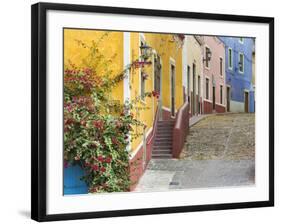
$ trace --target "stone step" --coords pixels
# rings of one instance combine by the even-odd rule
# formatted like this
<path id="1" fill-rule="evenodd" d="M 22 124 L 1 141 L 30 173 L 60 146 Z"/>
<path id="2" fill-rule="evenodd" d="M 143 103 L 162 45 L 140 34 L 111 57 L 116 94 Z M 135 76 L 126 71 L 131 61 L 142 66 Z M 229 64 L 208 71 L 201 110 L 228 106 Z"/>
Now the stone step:
<path id="1" fill-rule="evenodd" d="M 174 126 L 174 124 L 157 124 L 157 127 L 160 128 L 166 128 L 164 127 L 169 128 L 173 128 Z"/>
<path id="2" fill-rule="evenodd" d="M 174 120 L 173 122 L 169 122 L 165 121 L 166 122 L 161 121 L 160 123 L 158 120 L 157 124 L 160 125 L 174 125 L 175 124 Z"/>
<path id="3" fill-rule="evenodd" d="M 172 138 L 173 135 L 170 133 L 160 133 L 162 134 L 158 133 L 156 134 L 156 138 Z"/>
<path id="4" fill-rule="evenodd" d="M 172 146 L 172 141 L 154 141 L 154 146 L 160 146 L 165 145 Z"/>
<path id="5" fill-rule="evenodd" d="M 155 139 L 155 141 L 160 142 L 158 141 L 163 141 L 167 140 L 168 141 L 172 141 L 173 140 L 172 135 L 167 137 L 168 136 L 157 136 L 156 134 Z"/>
<path id="6" fill-rule="evenodd" d="M 162 149 L 171 149 L 172 147 L 171 146 L 173 145 L 167 145 L 169 144 L 163 145 L 158 145 L 154 144 L 153 149 L 157 149 L 161 148 Z"/>
<path id="7" fill-rule="evenodd" d="M 153 155 L 160 154 L 171 154 L 171 150 L 165 150 L 163 149 L 159 150 L 161 149 L 155 150 L 153 149 L 152 153 Z"/>
<path id="8" fill-rule="evenodd" d="M 157 159 L 168 159 L 172 158 L 172 155 L 170 154 L 152 154 L 152 158 Z"/>
<path id="9" fill-rule="evenodd" d="M 154 146 L 152 151 L 162 150 L 163 151 L 172 151 L 172 147 L 170 146 Z"/>
<path id="10" fill-rule="evenodd" d="M 172 131 L 164 130 L 166 131 L 162 130 L 164 131 L 157 131 L 157 135 L 171 135 L 174 133 Z"/>

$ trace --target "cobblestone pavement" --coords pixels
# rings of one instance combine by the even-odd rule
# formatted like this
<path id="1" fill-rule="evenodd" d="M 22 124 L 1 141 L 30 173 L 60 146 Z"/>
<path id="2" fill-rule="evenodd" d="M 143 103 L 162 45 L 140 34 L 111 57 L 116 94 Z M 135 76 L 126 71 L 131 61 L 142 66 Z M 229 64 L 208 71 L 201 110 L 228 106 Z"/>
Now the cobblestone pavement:
<path id="1" fill-rule="evenodd" d="M 200 121 L 190 128 L 190 133 L 187 138 L 187 143 L 181 155 L 181 159 L 153 159 L 151 160 L 145 173 L 137 186 L 136 191 L 161 191 L 181 189 L 240 186 L 251 185 L 255 184 L 255 114 L 225 114 L 223 115 L 212 115 L 207 117 Z"/>

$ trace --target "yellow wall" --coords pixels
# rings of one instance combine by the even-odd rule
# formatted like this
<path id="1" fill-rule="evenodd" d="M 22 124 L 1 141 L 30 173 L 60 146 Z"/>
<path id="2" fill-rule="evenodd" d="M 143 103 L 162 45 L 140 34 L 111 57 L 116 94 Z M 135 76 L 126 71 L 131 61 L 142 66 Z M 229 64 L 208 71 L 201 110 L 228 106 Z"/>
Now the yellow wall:
<path id="1" fill-rule="evenodd" d="M 87 57 L 89 53 L 88 49 L 81 46 L 77 43 L 77 40 L 82 42 L 89 46 L 92 46 L 92 41 L 99 42 L 99 51 L 108 59 L 113 58 L 112 63 L 110 63 L 109 69 L 111 69 L 113 75 L 119 74 L 123 69 L 123 32 L 110 32 L 90 30 L 80 29 L 64 29 L 64 65 L 65 67 L 69 65 L 69 60 L 77 66 L 80 67 L 84 67 L 88 64 L 82 61 Z M 119 100 L 123 103 L 123 81 L 118 84 L 118 86 L 113 89 L 112 99 Z M 102 66 L 96 67 L 97 71 L 102 73 L 98 75 L 103 75 L 106 67 Z M 103 39 L 100 38 L 103 37 Z"/>
<path id="2" fill-rule="evenodd" d="M 140 57 L 140 36 L 143 36 L 145 42 L 155 50 L 160 57 L 162 62 L 162 99 L 164 107 L 171 108 L 170 84 L 171 80 L 170 71 L 170 59 L 172 58 L 175 62 L 176 75 L 175 78 L 175 105 L 176 109 L 182 106 L 183 102 L 182 77 L 182 49 L 177 49 L 172 36 L 173 35 L 148 33 L 141 34 L 132 32 L 130 35 L 130 51 L 131 63 Z M 99 49 L 106 58 L 109 58 L 116 54 L 110 66 L 114 74 L 117 74 L 122 71 L 124 67 L 123 60 L 124 55 L 123 48 L 123 32 L 110 32 L 76 29 L 64 29 L 64 63 L 67 67 L 69 59 L 73 63 L 74 63 L 79 67 L 85 67 L 85 62 L 82 60 L 87 57 L 88 50 L 78 45 L 76 40 L 79 40 L 91 46 L 92 41 L 99 41 L 104 34 L 107 34 L 99 44 Z M 146 133 L 152 128 L 157 104 L 157 100 L 153 97 L 146 97 L 145 100 L 140 102 L 131 112 L 139 119 L 147 125 Z M 132 68 L 130 71 L 130 98 L 133 100 L 140 95 L 140 68 Z M 145 66 L 144 70 L 149 76 L 145 83 L 145 92 L 149 92 L 153 91 L 154 85 L 153 69 L 154 65 L 153 64 Z M 113 91 L 113 98 L 123 102 L 124 89 L 122 81 Z M 133 139 L 131 146 L 132 151 L 136 150 L 138 146 L 142 143 L 142 135 L 136 139 Z M 142 134 L 144 130 L 140 127 L 134 129 L 134 133 Z M 148 107 L 144 110 L 140 110 L 136 107 Z M 102 67 L 97 69 L 102 73 L 103 69 Z M 148 60 L 153 62 L 153 57 Z"/>
<path id="3" fill-rule="evenodd" d="M 189 67 L 190 65 L 190 81 L 189 85 L 190 87 L 190 91 L 193 90 L 193 85 L 195 85 L 196 93 L 197 95 L 198 93 L 198 76 L 201 76 L 201 82 L 202 80 L 202 56 L 201 52 L 202 52 L 200 44 L 197 41 L 192 34 L 188 36 L 186 36 L 188 44 L 187 45 L 187 62 Z M 193 83 L 193 70 L 192 72 L 193 67 L 193 63 L 195 63 L 196 67 L 196 83 Z M 200 83 L 201 93 L 201 97 L 202 95 L 202 87 Z"/>
<path id="4" fill-rule="evenodd" d="M 175 106 L 177 110 L 182 106 L 183 102 L 182 72 L 182 48 L 177 49 L 175 42 L 172 41 L 173 39 L 172 35 L 163 34 L 147 33 L 140 34 L 138 33 L 131 33 L 131 55 L 133 55 L 132 60 L 136 59 L 140 56 L 139 53 L 140 39 L 143 38 L 146 43 L 160 56 L 162 64 L 162 98 L 163 106 L 167 108 L 171 108 L 170 101 L 171 103 L 171 97 L 170 93 L 171 89 L 170 61 L 171 57 L 175 62 L 176 73 L 175 78 Z M 137 114 L 137 118 L 143 121 L 147 125 L 146 132 L 148 132 L 153 126 L 154 117 L 157 106 L 157 101 L 155 98 L 151 98 L 147 97 L 144 102 L 141 103 L 141 106 L 145 106 L 149 108 L 144 110 Z M 134 99 L 135 95 L 140 95 L 140 69 L 132 70 L 131 77 L 131 83 L 132 87 L 131 92 L 131 99 Z M 145 84 L 145 92 L 150 92 L 154 90 L 154 80 L 153 76 L 154 71 L 154 67 L 153 62 L 151 66 L 146 66 L 144 70 L 149 76 Z M 132 142 L 132 148 L 136 149 L 142 141 L 142 136 Z M 139 127 L 138 132 L 139 133 L 143 132 Z M 153 61 L 153 57 L 148 60 Z"/>

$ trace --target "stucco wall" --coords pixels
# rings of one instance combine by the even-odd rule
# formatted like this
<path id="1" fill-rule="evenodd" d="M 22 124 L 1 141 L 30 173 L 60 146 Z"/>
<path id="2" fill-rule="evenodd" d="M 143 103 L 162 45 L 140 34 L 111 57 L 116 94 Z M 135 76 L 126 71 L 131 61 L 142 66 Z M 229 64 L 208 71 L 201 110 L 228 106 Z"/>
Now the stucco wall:
<path id="1" fill-rule="evenodd" d="M 204 98 L 206 98 L 206 77 L 209 78 L 209 100 L 213 102 L 213 86 L 215 86 L 215 103 L 221 106 L 225 107 L 226 103 L 226 99 L 225 74 L 224 64 L 223 62 L 222 75 L 220 73 L 220 59 L 221 57 L 224 63 L 225 59 L 225 50 L 223 42 L 219 41 L 221 40 L 216 37 L 212 36 L 202 36 L 203 42 L 204 40 L 204 45 L 202 45 L 203 49 L 204 57 L 205 59 L 205 53 L 206 47 L 210 48 L 210 49 L 212 53 L 211 59 L 209 62 L 209 68 L 207 67 L 205 61 L 203 67 L 204 81 L 203 79 L 204 86 L 203 84 L 204 90 Z M 220 86 L 222 86 L 222 104 L 220 104 Z"/>
<path id="2" fill-rule="evenodd" d="M 202 100 L 200 100 L 203 95 L 203 87 L 202 58 L 202 52 L 201 43 L 199 43 L 196 39 L 194 35 L 187 35 L 186 37 L 187 53 L 187 65 L 189 66 L 190 70 L 189 79 L 189 83 L 187 80 L 186 88 L 188 92 L 187 95 L 189 96 L 190 100 L 190 111 L 192 111 L 192 109 L 195 105 L 194 113 L 198 113 L 198 103 Z M 195 66 L 195 80 L 193 77 L 193 63 Z M 198 83 L 199 81 L 199 75 L 200 77 L 200 83 Z M 197 102 L 193 102 L 195 98 Z M 187 76 L 187 72 L 185 75 Z M 193 97 L 193 99 L 190 98 Z M 193 94 L 190 93 L 192 92 Z"/>
<path id="3" fill-rule="evenodd" d="M 243 102 L 244 104 L 244 92 L 245 90 L 249 91 L 253 91 L 252 82 L 252 75 L 253 71 L 252 58 L 253 45 L 254 43 L 252 38 L 243 38 L 243 42 L 239 41 L 239 37 L 221 37 L 220 39 L 224 42 L 225 46 L 226 64 L 225 62 L 226 70 L 226 82 L 231 88 L 231 92 L 230 96 L 232 101 Z M 244 71 L 242 74 L 239 70 L 239 53 L 244 53 Z M 228 49 L 231 48 L 233 53 L 233 65 L 231 69 L 228 62 L 228 53 L 229 55 Z M 249 96 L 249 108 L 250 112 L 253 112 L 254 98 L 253 96 Z M 230 106 L 230 111 L 235 111 L 235 109 Z"/>

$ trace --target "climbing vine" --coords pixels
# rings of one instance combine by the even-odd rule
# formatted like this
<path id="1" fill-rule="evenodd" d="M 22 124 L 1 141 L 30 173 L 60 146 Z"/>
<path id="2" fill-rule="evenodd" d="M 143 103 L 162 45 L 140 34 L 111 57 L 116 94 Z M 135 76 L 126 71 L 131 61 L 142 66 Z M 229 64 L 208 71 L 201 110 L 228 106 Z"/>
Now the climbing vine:
<path id="1" fill-rule="evenodd" d="M 130 186 L 129 165 L 129 153 L 126 148 L 130 141 L 137 137 L 142 133 L 133 133 L 133 126 L 140 126 L 144 127 L 145 124 L 135 118 L 134 114 L 130 112 L 139 101 L 140 97 L 131 100 L 124 103 L 112 99 L 112 90 L 121 81 L 125 78 L 130 69 L 149 65 L 138 63 L 138 60 L 134 61 L 118 74 L 114 74 L 109 65 L 113 62 L 115 55 L 107 59 L 99 50 L 99 45 L 108 34 L 108 32 L 97 41 L 92 41 L 92 45 L 88 45 L 79 40 L 76 41 L 80 47 L 87 50 L 88 54 L 83 60 L 83 65 L 79 67 L 69 60 L 65 65 L 64 76 L 64 163 L 65 167 L 76 164 L 84 168 L 85 174 L 82 178 L 86 183 L 90 193 L 99 192 L 121 192 L 128 191 Z M 147 92 L 144 97 L 150 97 L 155 96 L 155 93 Z M 146 109 L 145 107 L 140 109 Z"/>

